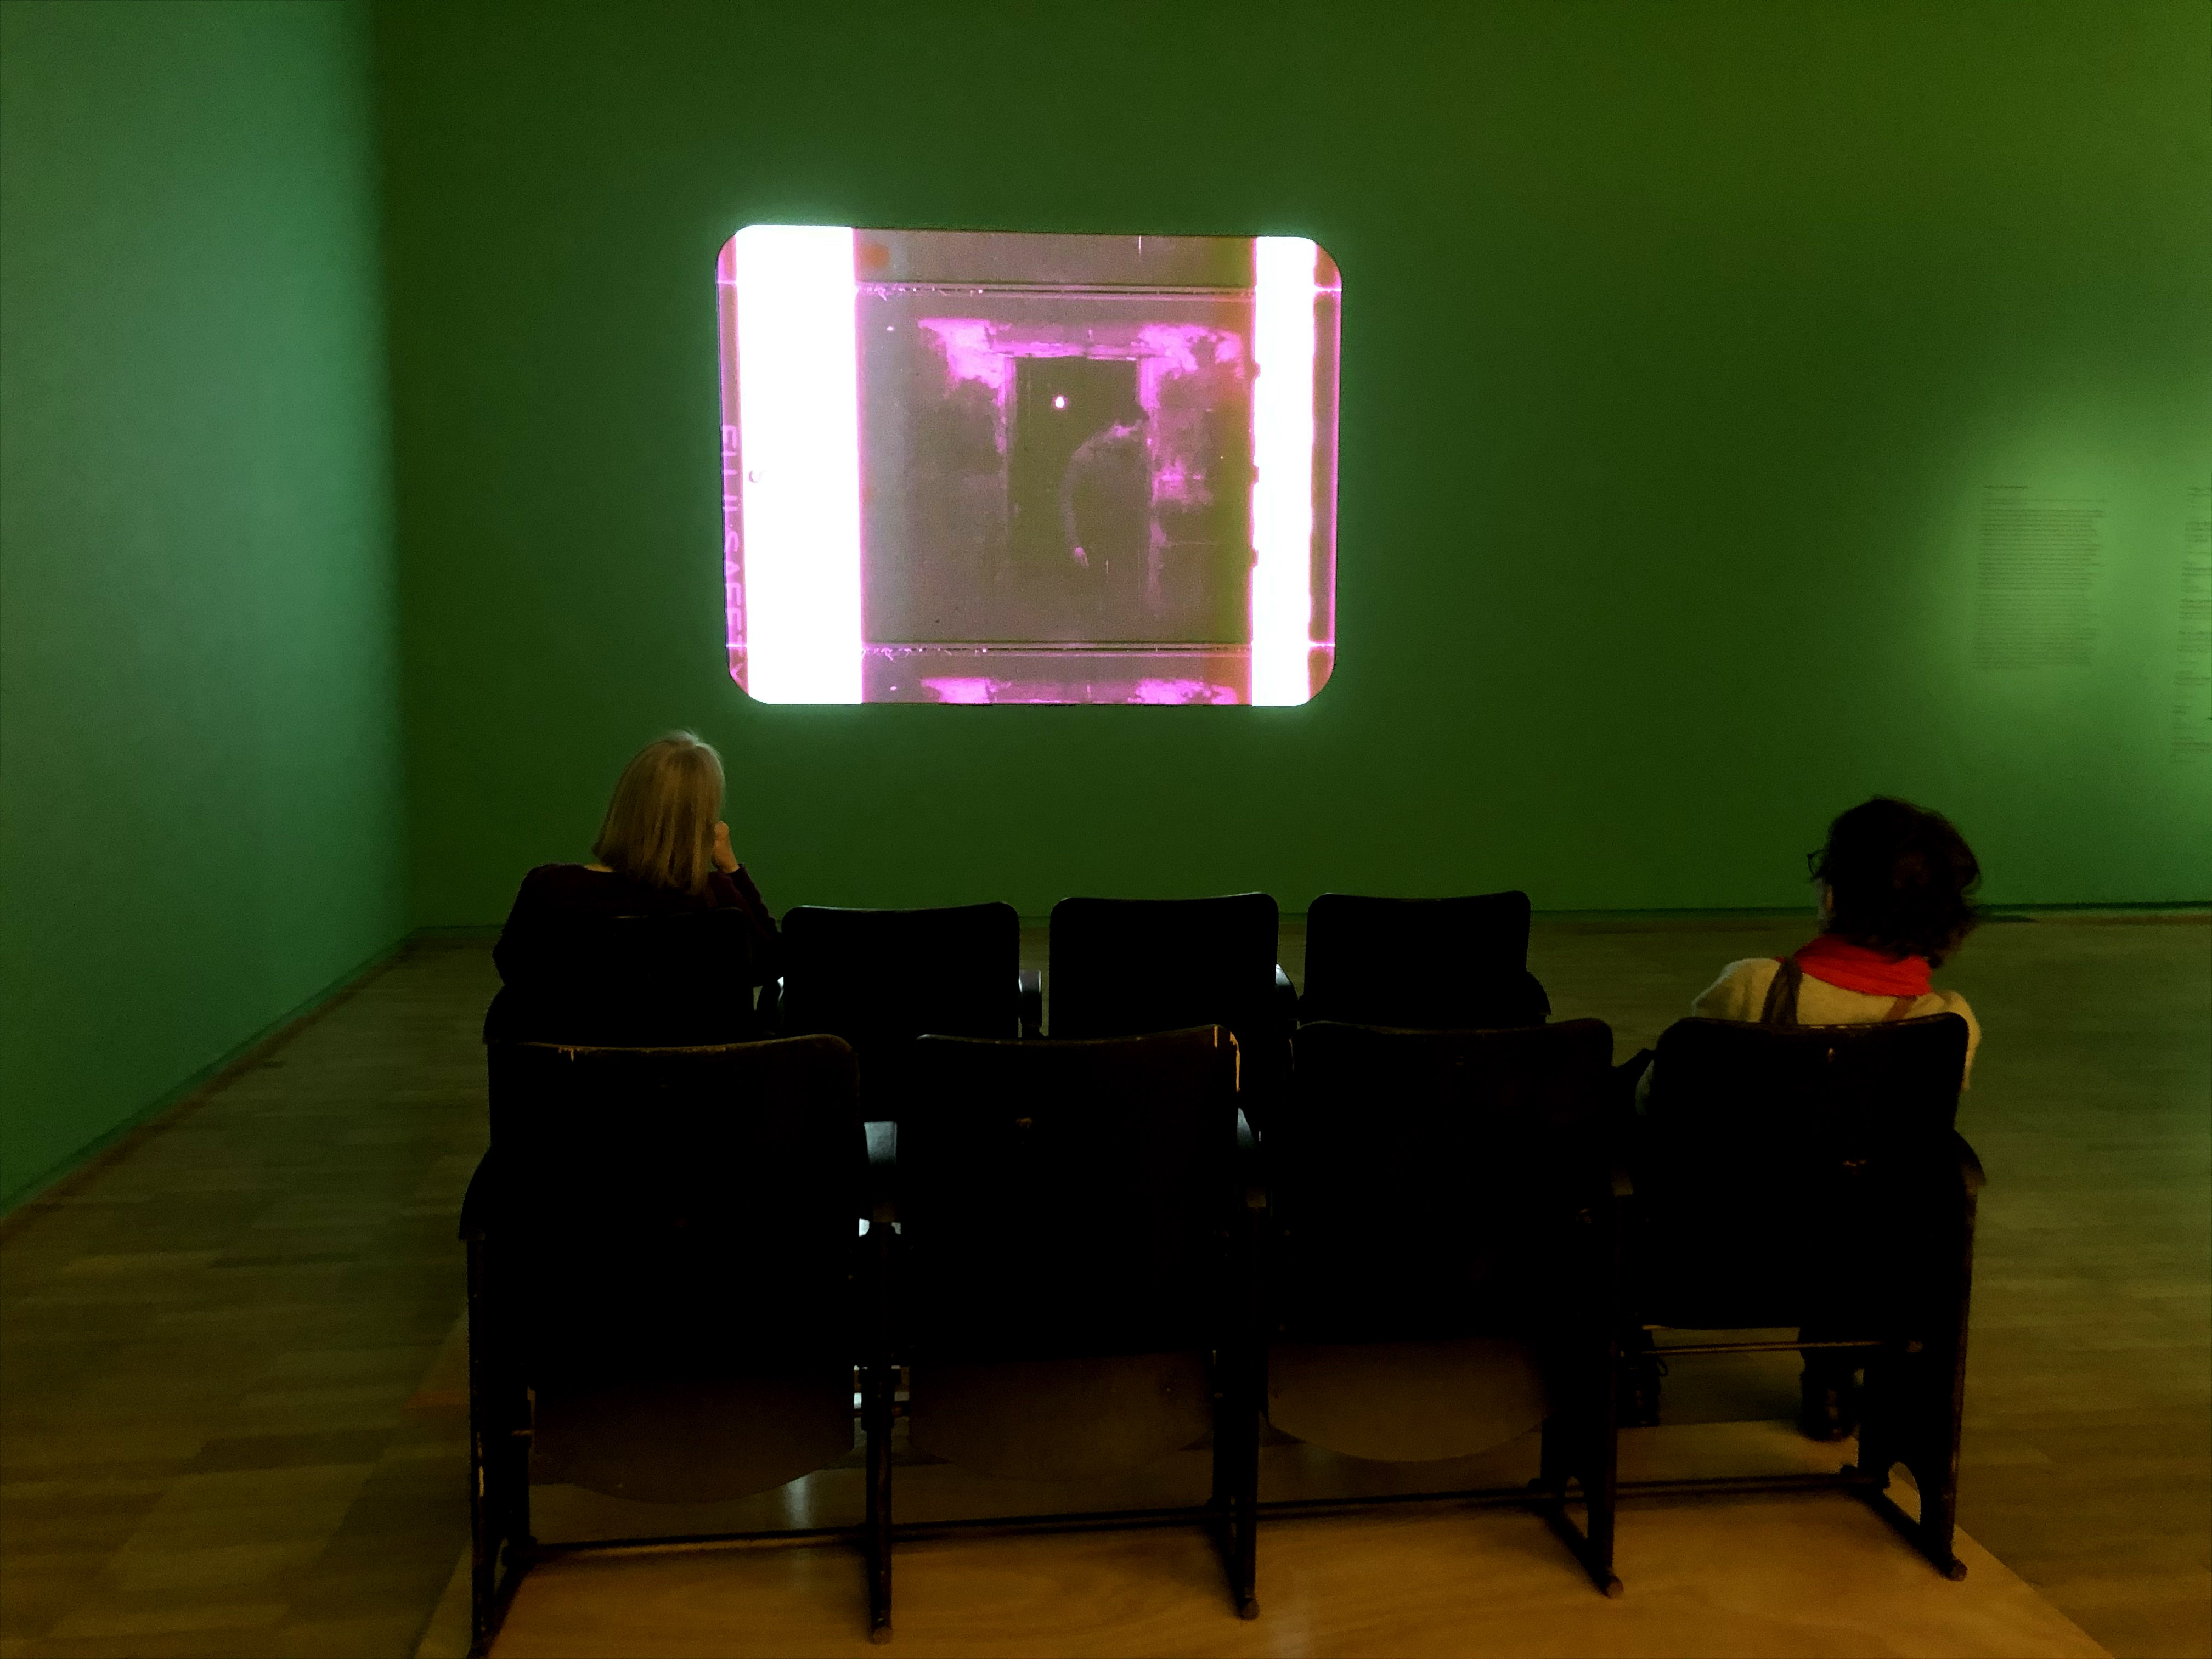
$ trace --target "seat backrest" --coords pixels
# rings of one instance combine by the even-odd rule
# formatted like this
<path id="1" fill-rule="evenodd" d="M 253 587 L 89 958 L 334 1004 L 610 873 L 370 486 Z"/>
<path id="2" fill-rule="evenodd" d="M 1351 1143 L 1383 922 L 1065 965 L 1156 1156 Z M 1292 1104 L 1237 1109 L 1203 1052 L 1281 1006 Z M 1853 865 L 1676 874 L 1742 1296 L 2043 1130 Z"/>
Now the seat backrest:
<path id="1" fill-rule="evenodd" d="M 1273 1006 L 1279 908 L 1268 894 L 1250 894 L 1187 900 L 1064 899 L 1054 907 L 1050 920 L 1051 1035 L 1056 1038 L 1091 1038 L 1176 1030 L 1212 1024 L 1228 1024 L 1248 1045 L 1257 1038 Z"/>
<path id="2" fill-rule="evenodd" d="M 759 1036 L 751 990 L 766 977 L 748 915 L 734 907 L 672 915 L 573 918 L 531 963 L 531 980 L 503 988 L 487 1021 L 486 1040 L 492 1042 L 538 1042 L 616 1047 L 694 1046 L 746 1041 Z"/>
<path id="3" fill-rule="evenodd" d="M 864 1081 L 879 1054 L 928 1032 L 982 1037 L 1012 1037 L 1018 1034 L 1019 915 L 1007 903 L 916 909 L 852 909 L 805 906 L 790 909 L 781 922 L 785 951 L 783 1023 L 787 1032 L 832 1032 L 852 1044 L 860 1056 Z"/>
<path id="4" fill-rule="evenodd" d="M 1211 1026 L 1172 1033 L 1088 1041 L 990 1042 L 931 1036 L 917 1044 L 913 1098 L 902 1110 L 899 1154 L 907 1335 L 916 1355 L 977 1360 L 1153 1352 L 1212 1346 L 1218 1337 L 1225 1238 L 1242 1200 L 1236 1174 L 1237 1048 L 1226 1030 Z"/>
<path id="5" fill-rule="evenodd" d="M 1314 900 L 1307 914 L 1304 989 L 1300 1000 L 1301 1018 L 1421 1029 L 1516 1026 L 1539 1024 L 1550 1010 L 1541 985 L 1526 970 L 1531 907 L 1526 894 L 1518 890 L 1462 897 L 1404 899 L 1326 893 Z"/>
<path id="6" fill-rule="evenodd" d="M 568 1381 L 710 1376 L 771 1357 L 842 1343 L 866 1157 L 851 1049 L 835 1036 L 815 1036 L 706 1048 L 623 1049 L 500 1043 L 489 1048 L 492 1151 L 501 1188 L 492 1237 L 520 1352 L 533 1372 Z"/>
<path id="7" fill-rule="evenodd" d="M 1784 1028 L 1696 1018 L 1678 1022 L 1658 1042 L 1636 1172 L 1638 1212 L 1644 1218 L 1646 1293 L 1656 1322 L 1715 1326 L 1801 1323 L 1881 1300 L 1935 1239 L 1943 1182 L 1956 1179 L 1953 1131 L 1968 1039 L 1965 1020 L 1949 1013 L 1879 1024 Z"/>
<path id="8" fill-rule="evenodd" d="M 1772 1171 L 1778 1159 L 1803 1161 L 1808 1168 L 1840 1160 L 1862 1160 L 1949 1141 L 1962 1082 L 1967 1031 L 1963 1018 L 1948 1013 L 1879 1024 L 1785 1027 L 1702 1018 L 1680 1019 L 1661 1036 L 1654 1060 L 1647 1121 L 1662 1145 L 1678 1148 L 1719 1180 L 1732 1180 L 1738 1172 Z"/>
<path id="9" fill-rule="evenodd" d="M 1580 1020 L 1513 1030 L 1403 1030 L 1325 1022 L 1298 1028 L 1291 1091 L 1266 1139 L 1274 1246 L 1270 1294 L 1277 1334 L 1318 1340 L 1422 1340 L 1516 1328 L 1543 1294 L 1560 1252 L 1556 1229 L 1602 1186 L 1613 1034 L 1602 1021 Z"/>

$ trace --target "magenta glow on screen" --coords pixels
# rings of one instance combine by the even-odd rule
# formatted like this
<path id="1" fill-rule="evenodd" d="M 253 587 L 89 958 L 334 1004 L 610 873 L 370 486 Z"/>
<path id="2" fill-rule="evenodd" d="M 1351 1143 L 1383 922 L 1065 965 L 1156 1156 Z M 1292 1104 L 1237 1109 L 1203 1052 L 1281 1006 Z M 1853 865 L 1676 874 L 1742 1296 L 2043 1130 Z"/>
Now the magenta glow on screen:
<path id="1" fill-rule="evenodd" d="M 875 230 L 756 224 L 739 231 L 720 253 L 726 615 L 732 676 L 756 698 L 772 702 L 1301 704 L 1317 693 L 1334 669 L 1339 274 L 1328 255 L 1305 238 L 1156 237 Z"/>

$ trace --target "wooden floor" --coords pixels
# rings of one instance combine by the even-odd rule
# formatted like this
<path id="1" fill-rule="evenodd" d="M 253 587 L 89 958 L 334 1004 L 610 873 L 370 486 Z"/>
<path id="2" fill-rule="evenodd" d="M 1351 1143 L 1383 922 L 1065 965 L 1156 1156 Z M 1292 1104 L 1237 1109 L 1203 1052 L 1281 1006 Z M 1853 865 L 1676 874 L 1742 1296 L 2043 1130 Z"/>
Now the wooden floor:
<path id="1" fill-rule="evenodd" d="M 894 1640 L 888 1650 L 870 1648 L 860 1613 L 863 1565 L 857 1551 L 776 1549 L 576 1558 L 542 1566 L 524 1583 L 493 1659 L 754 1659 L 754 1656 L 860 1656 L 884 1651 L 909 1659 L 1176 1654 L 1240 1659 L 1291 1655 L 1484 1656 L 1720 1656 L 1938 1655 L 1996 1659 L 2093 1659 L 2105 1650 L 1968 1538 L 1960 1547 L 1970 1572 L 1963 1584 L 1943 1581 L 1855 1499 L 1832 1495 L 1632 1505 L 1625 1514 L 1620 1565 L 1632 1588 L 1617 1601 L 1599 1596 L 1539 1519 L 1515 1510 L 1436 1505 L 1268 1522 L 1262 1534 L 1257 1620 L 1234 1617 L 1215 1546 L 1199 1528 L 932 1540 L 898 1549 Z"/>
<path id="2" fill-rule="evenodd" d="M 493 981 L 483 943 L 422 943 L 252 1065 L 3 1224 L 0 1267 L 0 1659 L 47 1654 L 412 1654 L 428 1632 L 465 1540 L 457 1203 L 485 1133 L 477 1024 Z M 2212 929 L 2204 919 L 2047 916 L 1985 927 L 1944 978 L 1972 999 L 1987 1037 L 1960 1121 L 1986 1167 L 1960 1519 L 1972 1536 L 2114 1654 L 2212 1654 Z M 1540 918 L 1531 957 L 1559 1015 L 1610 1020 L 1620 1057 L 1650 1042 L 1724 961 L 1801 943 L 1797 921 Z M 1565 1627 L 1503 1648 L 1474 1583 L 1340 1626 L 1316 1615 L 1254 1651 L 1571 1651 L 1589 1638 Z M 1180 1534 L 996 1543 L 998 1571 L 1036 1585 L 1075 1574 L 1121 1607 L 1139 1607 Z M 1415 1531 L 1361 1522 L 1323 1547 L 1320 1522 L 1279 1528 L 1271 1607 L 1416 1557 L 1425 1546 Z M 1786 1411 L 1787 1371 L 1751 1366 L 1683 1376 L 1669 1377 L 1668 1423 Z M 1893 1642 L 1839 1612 L 1806 1651 L 1983 1651 Z M 714 1651 L 672 1613 L 665 1646 L 633 1627 L 621 1651 Z M 1752 1510 L 1778 1553 L 1807 1547 L 1780 1509 Z M 1125 1651 L 1187 1648 L 1170 1609 Z M 930 1577 L 918 1554 L 902 1587 L 925 1606 Z M 1299 974 L 1303 940 L 1285 927 L 1285 965 Z M 1720 1650 L 1687 1630 L 1668 1651 Z M 1763 1650 L 1755 1621 L 1732 1650 Z M 1701 1618 L 1677 1574 L 1684 1622 Z"/>

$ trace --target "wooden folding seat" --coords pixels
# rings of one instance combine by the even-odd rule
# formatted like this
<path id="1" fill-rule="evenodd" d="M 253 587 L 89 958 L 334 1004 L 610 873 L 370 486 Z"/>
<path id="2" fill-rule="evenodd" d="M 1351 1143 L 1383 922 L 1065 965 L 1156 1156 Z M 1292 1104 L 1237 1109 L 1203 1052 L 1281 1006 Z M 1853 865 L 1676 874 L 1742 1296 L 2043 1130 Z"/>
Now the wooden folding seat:
<path id="1" fill-rule="evenodd" d="M 1840 1488 L 1857 1492 L 1894 1524 L 1948 1577 L 1965 1575 L 1953 1548 L 1979 1161 L 1953 1127 L 1966 1054 L 1967 1024 L 1948 1013 L 1875 1024 L 1788 1027 L 1691 1018 L 1663 1033 L 1653 1057 L 1646 1114 L 1637 1124 L 1623 1199 L 1625 1361 L 1640 1340 L 1665 1362 L 1692 1355 L 1794 1349 L 1863 1355 L 1866 1371 L 1856 1461 L 1834 1474 L 1623 1483 L 1624 1492 Z M 1919 1518 L 1911 1520 L 1886 1494 L 1896 1464 L 1910 1469 L 1918 1490 Z M 1797 1327 L 1790 1340 L 1707 1334 Z M 1666 1342 L 1671 1332 L 1693 1333 L 1690 1342 Z"/>
<path id="2" fill-rule="evenodd" d="M 988 1474 L 1076 1480 L 1134 1468 L 1212 1436 L 1212 1502 L 1201 1515 L 1219 1525 L 1234 1606 L 1253 1617 L 1258 1407 L 1249 1232 L 1237 1165 L 1237 1048 L 1229 1031 L 1208 1026 L 1177 1032 L 1084 1041 L 998 1042 L 930 1036 L 917 1044 L 914 1097 L 902 1110 L 894 1345 L 908 1368 L 910 1435 L 915 1449 Z"/>
<path id="3" fill-rule="evenodd" d="M 477 1649 L 488 1645 L 521 1577 L 545 1553 L 588 1546 L 542 1546 L 531 1535 L 530 1484 L 556 1480 L 641 1502 L 707 1503 L 769 1490 L 846 1457 L 853 1449 L 854 1363 L 871 1358 L 872 1240 L 856 1240 L 866 1164 L 853 1054 L 840 1038 L 814 1036 L 701 1048 L 593 1048 L 526 1043 L 491 1047 L 492 1146 L 471 1183 L 460 1228 L 468 1244 L 473 1615 Z M 871 1434 L 866 1452 L 875 1465 L 888 1454 L 883 1436 Z"/>
<path id="4" fill-rule="evenodd" d="M 1608 1170 L 1612 1035 L 1603 1022 L 1583 1020 L 1525 1029 L 1417 1031 L 1320 1022 L 1298 1028 L 1292 1091 L 1264 1141 L 1269 1204 L 1262 1264 L 1269 1419 L 1276 1429 L 1330 1451 L 1372 1461 L 1423 1462 L 1477 1455 L 1541 1425 L 1541 1478 L 1534 1497 L 1601 1589 L 1620 1590 L 1613 1572 L 1614 1261 Z M 1570 1482 L 1580 1486 L 1588 1522 L 1575 1528 L 1565 1510 Z"/>

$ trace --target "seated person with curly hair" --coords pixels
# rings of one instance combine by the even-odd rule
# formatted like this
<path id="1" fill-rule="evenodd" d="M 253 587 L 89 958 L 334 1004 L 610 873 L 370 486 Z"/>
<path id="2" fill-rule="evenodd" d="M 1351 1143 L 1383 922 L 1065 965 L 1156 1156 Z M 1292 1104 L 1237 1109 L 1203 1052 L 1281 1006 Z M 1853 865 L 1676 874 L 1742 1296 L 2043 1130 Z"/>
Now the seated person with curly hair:
<path id="1" fill-rule="evenodd" d="M 1692 1015 L 1711 1018 L 1790 1024 L 1855 1024 L 1948 1012 L 1960 1014 L 1968 1025 L 1967 1075 L 1981 1032 L 1964 997 L 1932 988 L 1929 973 L 1954 954 L 1978 920 L 1970 897 L 1981 876 L 1978 861 L 1956 829 L 1942 815 L 1893 798 L 1875 798 L 1847 811 L 1832 821 L 1825 847 L 1808 858 L 1819 892 L 1822 933 L 1786 958 L 1760 957 L 1732 962 L 1692 1005 Z"/>
<path id="2" fill-rule="evenodd" d="M 1693 1017 L 1784 1025 L 1861 1024 L 1946 1013 L 1960 1015 L 1968 1030 L 1963 1088 L 1970 1076 L 1981 1029 L 1962 995 L 1932 987 L 1929 975 L 1957 951 L 1979 920 L 1970 898 L 1981 877 L 1978 861 L 1958 830 L 1943 816 L 1893 798 L 1875 798 L 1848 810 L 1832 822 L 1825 846 L 1808 859 L 1818 890 L 1822 933 L 1784 958 L 1759 957 L 1731 962 L 1692 1005 Z M 1811 1350 L 1804 1352 L 1800 1427 L 1810 1437 L 1827 1442 L 1848 1438 L 1857 1428 L 1857 1357 L 1853 1350 Z M 1632 1421 L 1657 1421 L 1657 1365 L 1648 1352 L 1638 1367 Z M 1638 1084 L 1639 1104 L 1650 1085 L 1648 1072 Z M 1800 1340 L 1818 1340 L 1820 1334 L 1808 1328 Z"/>

